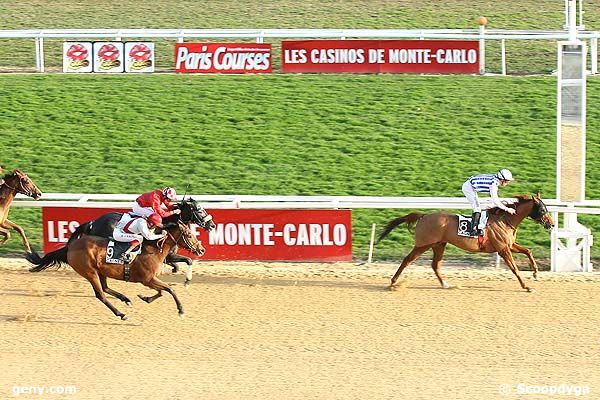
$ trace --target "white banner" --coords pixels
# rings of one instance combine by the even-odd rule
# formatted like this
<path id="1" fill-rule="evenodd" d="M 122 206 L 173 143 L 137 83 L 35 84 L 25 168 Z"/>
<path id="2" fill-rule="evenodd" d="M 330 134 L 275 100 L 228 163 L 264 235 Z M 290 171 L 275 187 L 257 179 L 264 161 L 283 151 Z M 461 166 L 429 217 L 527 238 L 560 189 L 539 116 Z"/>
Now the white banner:
<path id="1" fill-rule="evenodd" d="M 124 71 L 124 44 L 121 42 L 94 42 L 93 45 L 94 62 L 93 69 L 94 72 L 109 73 L 118 73 Z"/>
<path id="2" fill-rule="evenodd" d="M 136 73 L 149 72 L 154 72 L 155 68 L 154 55 L 154 43 L 150 42 L 125 42 L 125 72 L 132 72 Z"/>
<path id="3" fill-rule="evenodd" d="M 92 42 L 63 42 L 63 72 L 68 73 L 76 72 L 79 73 L 87 73 L 92 72 L 93 63 L 92 62 Z"/>

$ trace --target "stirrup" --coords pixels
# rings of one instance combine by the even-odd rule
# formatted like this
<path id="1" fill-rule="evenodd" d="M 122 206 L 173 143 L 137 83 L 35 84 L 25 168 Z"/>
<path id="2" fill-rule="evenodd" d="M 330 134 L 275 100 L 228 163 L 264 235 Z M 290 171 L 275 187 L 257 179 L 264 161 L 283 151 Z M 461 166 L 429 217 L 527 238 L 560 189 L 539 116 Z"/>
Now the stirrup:
<path id="1" fill-rule="evenodd" d="M 133 260 L 135 258 L 133 254 L 132 253 L 128 253 L 123 255 L 122 260 L 123 260 L 125 264 L 130 264 Z"/>

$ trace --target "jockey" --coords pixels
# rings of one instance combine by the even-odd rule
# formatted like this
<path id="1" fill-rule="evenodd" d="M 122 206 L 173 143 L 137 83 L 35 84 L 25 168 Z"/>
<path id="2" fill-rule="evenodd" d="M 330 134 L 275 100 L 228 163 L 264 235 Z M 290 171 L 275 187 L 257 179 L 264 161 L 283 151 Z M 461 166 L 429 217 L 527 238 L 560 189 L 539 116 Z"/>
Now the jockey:
<path id="1" fill-rule="evenodd" d="M 511 171 L 507 169 L 502 169 L 495 174 L 484 174 L 472 176 L 463 183 L 462 190 L 470 204 L 472 209 L 472 231 L 469 233 L 473 236 L 478 236 L 480 234 L 478 227 L 481 214 L 481 208 L 477 194 L 477 192 L 485 193 L 489 193 L 492 201 L 495 206 L 511 214 L 515 214 L 516 210 L 508 207 L 499 200 L 498 195 L 498 190 L 499 186 L 507 186 L 513 179 Z"/>
<path id="2" fill-rule="evenodd" d="M 123 260 L 127 263 L 131 263 L 135 257 L 131 253 L 136 247 L 142 243 L 144 238 L 148 240 L 156 240 L 164 237 L 168 233 L 165 231 L 159 235 L 154 233 L 155 228 L 163 228 L 162 219 L 157 213 L 152 213 L 148 218 L 137 216 L 133 216 L 129 213 L 124 213 L 120 220 L 113 230 L 113 237 L 116 241 L 123 242 L 131 242 L 130 247 L 123 253 Z"/>
<path id="3" fill-rule="evenodd" d="M 180 214 L 181 210 L 176 208 L 176 204 L 171 203 L 177 201 L 175 189 L 171 187 L 166 187 L 163 189 L 158 189 L 143 194 L 138 197 L 135 202 L 132 210 L 133 214 L 146 217 L 153 213 L 157 213 L 160 217 L 164 218 L 176 214 Z"/>

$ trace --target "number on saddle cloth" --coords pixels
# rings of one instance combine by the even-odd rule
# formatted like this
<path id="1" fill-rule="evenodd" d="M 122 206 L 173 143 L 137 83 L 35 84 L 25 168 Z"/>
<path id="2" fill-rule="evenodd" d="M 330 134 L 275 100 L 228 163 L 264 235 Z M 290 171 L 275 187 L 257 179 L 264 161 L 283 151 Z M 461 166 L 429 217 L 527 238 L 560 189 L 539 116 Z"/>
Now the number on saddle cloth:
<path id="1" fill-rule="evenodd" d="M 472 222 L 472 216 L 457 215 L 459 219 L 458 224 L 458 228 L 457 233 L 459 236 L 470 237 L 475 237 L 470 234 L 472 230 L 471 228 Z M 479 225 L 480 230 L 485 233 L 485 229 L 487 224 L 488 218 L 488 212 L 484 209 L 481 214 Z"/>
<path id="2" fill-rule="evenodd" d="M 125 262 L 123 259 L 123 253 L 129 248 L 130 244 L 129 242 L 121 242 L 113 240 L 109 240 L 107 247 L 106 256 L 106 263 L 115 264 L 124 264 Z M 141 244 L 136 247 L 133 252 L 136 256 L 141 250 Z"/>

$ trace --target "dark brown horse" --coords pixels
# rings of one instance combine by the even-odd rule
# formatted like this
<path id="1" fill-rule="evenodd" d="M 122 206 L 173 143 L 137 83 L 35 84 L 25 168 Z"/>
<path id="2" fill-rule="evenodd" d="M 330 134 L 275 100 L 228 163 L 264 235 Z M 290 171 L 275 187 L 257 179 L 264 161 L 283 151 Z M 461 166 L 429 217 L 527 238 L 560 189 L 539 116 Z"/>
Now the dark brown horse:
<path id="1" fill-rule="evenodd" d="M 0 186 L 0 235 L 4 237 L 0 241 L 0 246 L 9 240 L 11 236 L 9 230 L 14 230 L 19 233 L 22 239 L 23 245 L 28 253 L 31 253 L 31 247 L 29 242 L 22 227 L 7 219 L 12 201 L 18 193 L 28 196 L 36 200 L 40 198 L 42 193 L 34 183 L 23 171 L 17 169 L 12 172 L 7 174 L 3 178 L 3 182 Z"/>
<path id="2" fill-rule="evenodd" d="M 108 239 L 89 235 L 84 235 L 61 248 L 48 254 L 41 258 L 34 253 L 28 254 L 27 260 L 36 266 L 29 271 L 38 272 L 63 263 L 68 264 L 78 273 L 90 282 L 97 298 L 103 303 L 117 316 L 124 320 L 128 318 L 118 310 L 107 300 L 105 293 L 109 294 L 131 306 L 131 301 L 124 295 L 107 287 L 107 278 L 140 283 L 157 291 L 156 295 L 149 297 L 138 296 L 146 302 L 150 303 L 162 295 L 163 290 L 171 294 L 175 301 L 180 317 L 184 315 L 183 308 L 174 291 L 165 283 L 158 279 L 161 267 L 166 257 L 174 246 L 181 246 L 200 256 L 204 254 L 205 250 L 201 243 L 185 224 L 179 222 L 165 224 L 166 236 L 156 241 L 143 241 L 144 251 L 129 265 L 106 263 L 106 255 Z"/>
<path id="3" fill-rule="evenodd" d="M 423 253 L 429 249 L 433 249 L 433 257 L 432 268 L 443 288 L 450 288 L 441 276 L 440 269 L 446 245 L 449 243 L 466 251 L 492 253 L 497 251 L 517 278 L 522 288 L 531 291 L 525 284 L 519 274 L 512 252 L 526 254 L 533 272 L 533 277 L 537 278 L 538 266 L 530 250 L 516 243 L 516 234 L 518 225 L 528 216 L 548 229 L 552 229 L 554 223 L 550 214 L 538 194 L 531 197 L 527 196 L 517 196 L 517 202 L 510 206 L 516 209 L 516 213 L 512 215 L 498 208 L 489 209 L 489 217 L 484 240 L 480 246 L 478 238 L 458 236 L 458 216 L 444 212 L 437 212 L 429 214 L 413 213 L 397 218 L 389 222 L 380 235 L 378 242 L 389 234 L 392 229 L 401 224 L 406 224 L 410 228 L 415 227 L 415 245 L 409 254 L 405 257 L 397 271 L 391 280 L 390 288 L 394 288 L 399 277 L 403 270 Z"/>

